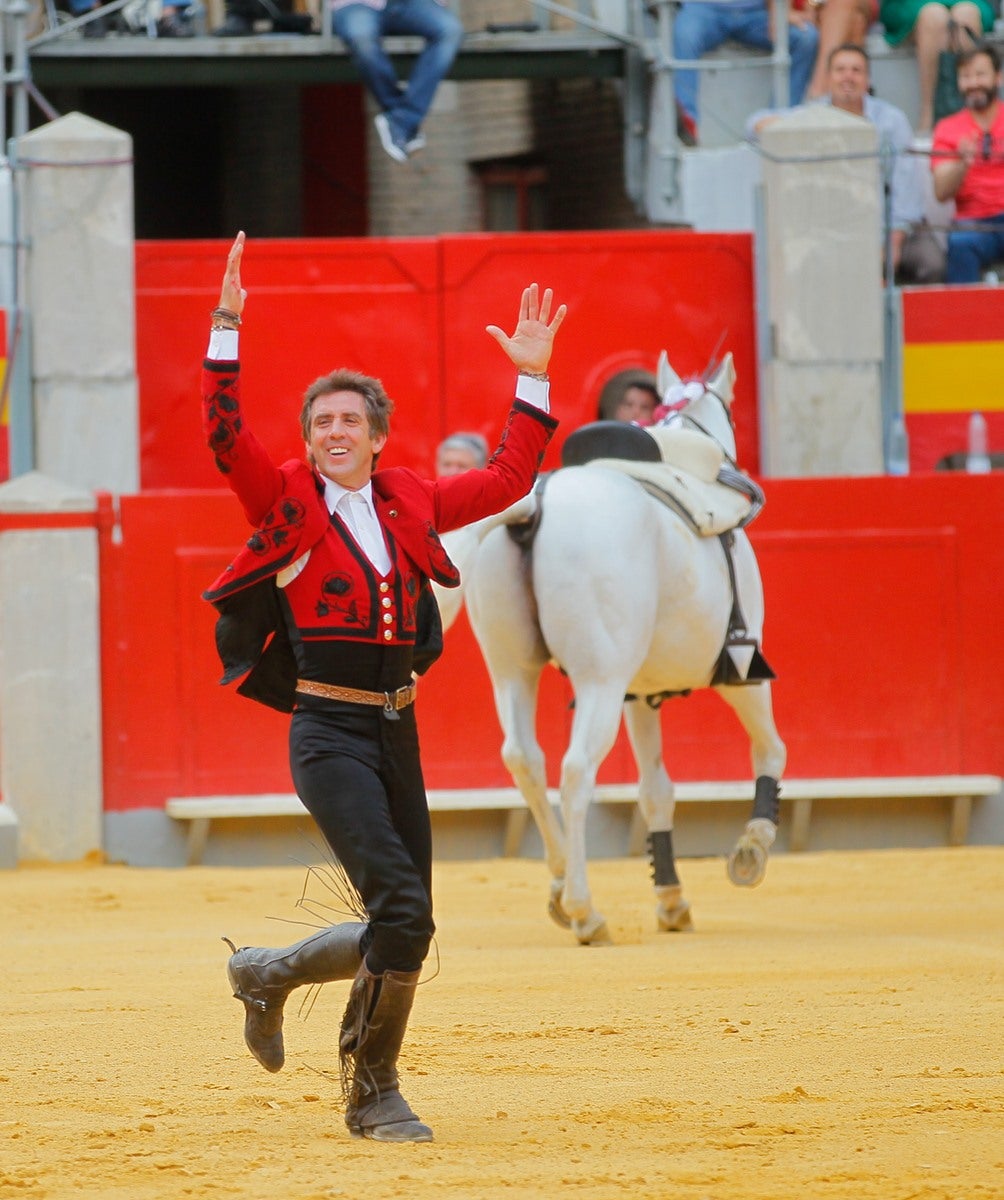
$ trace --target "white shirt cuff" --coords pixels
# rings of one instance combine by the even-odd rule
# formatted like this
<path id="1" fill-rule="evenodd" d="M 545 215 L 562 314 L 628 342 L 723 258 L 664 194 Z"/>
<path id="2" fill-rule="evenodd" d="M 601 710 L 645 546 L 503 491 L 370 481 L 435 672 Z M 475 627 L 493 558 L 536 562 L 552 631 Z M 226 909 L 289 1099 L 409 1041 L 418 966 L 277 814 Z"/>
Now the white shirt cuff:
<path id="1" fill-rule="evenodd" d="M 546 413 L 549 413 L 549 382 L 536 379 L 518 373 L 515 392 L 516 398 L 534 406 Z"/>
<path id="2" fill-rule="evenodd" d="M 216 329 L 211 331 L 206 358 L 215 361 L 237 361 L 239 357 L 238 351 L 239 339 L 239 334 L 237 330 L 225 329 Z"/>

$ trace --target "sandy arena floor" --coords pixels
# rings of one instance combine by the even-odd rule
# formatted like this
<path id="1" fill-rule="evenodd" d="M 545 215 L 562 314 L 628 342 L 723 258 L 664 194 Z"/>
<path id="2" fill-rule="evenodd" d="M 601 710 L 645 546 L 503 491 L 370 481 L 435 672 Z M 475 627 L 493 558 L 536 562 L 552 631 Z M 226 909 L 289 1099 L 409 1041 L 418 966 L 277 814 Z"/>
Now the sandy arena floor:
<path id="1" fill-rule="evenodd" d="M 0 1200 L 90 1196 L 128 1200 L 233 1196 L 258 1200 L 547 1197 L 742 1200 L 969 1200 L 1004 1196 L 1004 847 L 778 856 L 755 892 L 732 889 L 720 860 L 684 861 L 680 869 L 698 926 L 693 934 L 656 934 L 643 860 L 594 863 L 590 878 L 617 945 L 582 949 L 545 917 L 546 875 L 541 862 L 514 860 L 441 864 L 436 871 L 441 975 L 420 989 L 404 1057 L 405 1094 L 438 1136 L 432 1145 L 385 1146 L 349 1139 L 336 1104 L 334 1040 L 348 985 L 328 985 L 305 1022 L 289 1007 L 286 1069 L 270 1076 L 253 1061 L 241 1041 L 242 1010 L 225 986 L 223 933 L 240 943 L 285 943 L 302 932 L 268 917 L 296 918 L 301 869 L 155 871 L 103 866 L 37 867 L 1 874 L 5 1014 L 0 1069 Z"/>

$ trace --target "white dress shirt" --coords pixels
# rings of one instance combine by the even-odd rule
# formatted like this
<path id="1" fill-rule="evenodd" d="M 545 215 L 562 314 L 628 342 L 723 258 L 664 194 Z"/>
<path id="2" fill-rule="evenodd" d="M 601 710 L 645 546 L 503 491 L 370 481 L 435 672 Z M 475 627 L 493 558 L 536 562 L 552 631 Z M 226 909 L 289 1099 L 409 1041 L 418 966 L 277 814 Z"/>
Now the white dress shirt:
<path id="1" fill-rule="evenodd" d="M 325 477 L 324 482 L 326 505 L 330 513 L 336 514 L 344 520 L 356 542 L 380 576 L 385 576 L 390 572 L 392 564 L 381 526 L 373 508 L 372 486 L 369 481 L 360 489 L 353 491 Z"/>

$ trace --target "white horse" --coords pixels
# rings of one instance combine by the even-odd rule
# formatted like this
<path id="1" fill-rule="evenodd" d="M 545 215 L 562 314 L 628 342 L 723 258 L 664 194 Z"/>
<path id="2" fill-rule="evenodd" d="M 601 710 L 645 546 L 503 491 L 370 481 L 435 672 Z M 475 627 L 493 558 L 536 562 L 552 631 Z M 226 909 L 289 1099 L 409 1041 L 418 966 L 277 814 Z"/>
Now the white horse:
<path id="1" fill-rule="evenodd" d="M 726 552 L 718 536 L 699 536 L 684 519 L 619 470 L 590 463 L 553 472 L 543 494 L 541 519 L 531 551 L 521 549 L 501 525 L 522 520 L 536 503 L 533 495 L 501 515 L 447 536 L 447 546 L 461 570 L 471 624 L 485 658 L 504 735 L 502 755 L 541 832 L 552 881 L 549 912 L 584 945 L 610 941 L 604 918 L 593 906 L 587 878 L 585 825 L 599 767 L 615 742 L 623 712 L 639 775 L 639 807 L 649 829 L 658 928 L 669 931 L 690 928 L 692 918 L 676 872 L 672 843 L 675 789 L 663 765 L 659 697 L 711 685 L 736 610 Z M 759 884 L 776 831 L 779 783 L 787 753 L 774 724 L 769 681 L 716 686 L 749 735 L 756 781 L 753 814 L 729 859 L 729 875 L 737 884 Z M 710 381 L 684 388 L 663 354 L 659 369 L 660 395 L 677 397 L 675 421 L 714 440 L 734 465 L 735 441 L 730 408 L 735 375 L 730 354 Z M 548 801 L 544 756 L 535 734 L 536 697 L 542 669 L 552 661 L 567 673 L 575 696 L 573 726 L 560 771 L 561 818 Z M 764 609 L 760 574 L 749 540 L 741 529 L 735 531 L 732 557 L 738 603 L 751 642 L 760 643 Z M 454 618 L 462 600 L 440 590 L 445 625 Z M 732 651 L 744 678 L 754 648 L 741 646 Z"/>

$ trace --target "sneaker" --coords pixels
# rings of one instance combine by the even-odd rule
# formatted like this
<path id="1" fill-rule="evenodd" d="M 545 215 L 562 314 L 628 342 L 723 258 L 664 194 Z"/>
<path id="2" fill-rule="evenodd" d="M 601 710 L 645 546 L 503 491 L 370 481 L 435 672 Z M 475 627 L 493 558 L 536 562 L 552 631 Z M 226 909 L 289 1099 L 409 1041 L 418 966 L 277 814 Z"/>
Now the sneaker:
<path id="1" fill-rule="evenodd" d="M 253 26 L 250 19 L 230 12 L 226 17 L 224 24 L 213 31 L 212 36 L 217 37 L 240 37 L 253 35 Z"/>
<path id="2" fill-rule="evenodd" d="M 108 25 L 107 18 L 100 16 L 93 19 L 83 26 L 80 31 L 84 38 L 93 39 L 97 39 L 104 38 L 108 32 Z"/>
<path id="3" fill-rule="evenodd" d="M 425 148 L 426 144 L 426 139 L 424 135 L 419 132 L 413 138 L 406 142 L 405 149 L 409 155 L 415 154 Z"/>
<path id="4" fill-rule="evenodd" d="M 186 12 L 176 12 L 161 17 L 157 22 L 156 28 L 158 37 L 165 38 L 189 38 L 195 35 L 190 15 Z"/>
<path id="5" fill-rule="evenodd" d="M 698 142 L 698 133 L 695 121 L 677 101 L 676 108 L 676 131 L 678 139 L 684 146 L 695 147 Z"/>
<path id="6" fill-rule="evenodd" d="M 387 154 L 396 161 L 402 163 L 407 162 L 409 154 L 407 141 L 397 128 L 393 126 L 387 114 L 381 113 L 375 117 L 374 122 L 382 147 Z"/>

